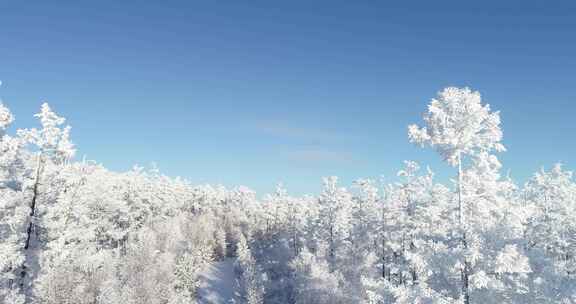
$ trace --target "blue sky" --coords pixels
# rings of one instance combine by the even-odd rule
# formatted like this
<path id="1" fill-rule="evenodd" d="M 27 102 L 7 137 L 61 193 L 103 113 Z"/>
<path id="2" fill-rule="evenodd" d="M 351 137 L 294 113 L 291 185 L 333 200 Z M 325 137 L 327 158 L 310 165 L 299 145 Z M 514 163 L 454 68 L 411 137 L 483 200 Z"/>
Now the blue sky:
<path id="1" fill-rule="evenodd" d="M 33 114 L 37 112 L 42 101 L 48 101 L 56 111 L 68 118 L 79 153 L 102 163 L 111 169 L 120 170 L 155 161 L 166 174 L 185 177 L 196 183 L 244 184 L 260 192 L 271 191 L 277 181 L 283 181 L 291 193 L 318 193 L 321 176 L 339 175 L 346 184 L 357 178 L 385 176 L 391 179 L 407 158 L 430 166 L 445 180 L 453 171 L 432 151 L 414 147 L 407 141 L 406 125 L 417 122 L 430 99 L 445 85 L 469 86 L 482 92 L 486 101 L 501 112 L 507 152 L 500 156 L 506 168 L 521 182 L 539 168 L 560 161 L 576 169 L 576 38 L 576 3 L 565 2 L 481 1 L 405 1 L 394 3 L 386 1 L 173 1 L 3 1 L 0 6 L 0 96 L 17 116 L 16 128 L 34 126 Z"/>

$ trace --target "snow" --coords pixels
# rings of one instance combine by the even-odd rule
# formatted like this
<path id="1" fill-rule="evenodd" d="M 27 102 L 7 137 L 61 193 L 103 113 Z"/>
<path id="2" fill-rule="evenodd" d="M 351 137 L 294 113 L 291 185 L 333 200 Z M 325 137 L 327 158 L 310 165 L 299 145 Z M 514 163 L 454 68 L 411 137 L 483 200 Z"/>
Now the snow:
<path id="1" fill-rule="evenodd" d="M 234 296 L 235 277 L 234 270 L 234 258 L 229 258 L 222 261 L 210 264 L 199 277 L 200 282 L 197 294 L 199 304 L 212 304 L 235 303 Z"/>

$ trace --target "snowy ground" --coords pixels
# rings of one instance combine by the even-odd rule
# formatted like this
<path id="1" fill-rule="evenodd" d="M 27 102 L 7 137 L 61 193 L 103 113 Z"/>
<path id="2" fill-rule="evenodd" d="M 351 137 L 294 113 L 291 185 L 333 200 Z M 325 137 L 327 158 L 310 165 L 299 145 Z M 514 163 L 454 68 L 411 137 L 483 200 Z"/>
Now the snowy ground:
<path id="1" fill-rule="evenodd" d="M 200 277 L 200 285 L 197 293 L 198 297 L 198 304 L 221 304 L 236 303 L 234 300 L 234 290 L 235 280 L 233 263 L 234 265 L 234 259 L 227 259 L 220 262 L 216 262 L 208 266 Z"/>

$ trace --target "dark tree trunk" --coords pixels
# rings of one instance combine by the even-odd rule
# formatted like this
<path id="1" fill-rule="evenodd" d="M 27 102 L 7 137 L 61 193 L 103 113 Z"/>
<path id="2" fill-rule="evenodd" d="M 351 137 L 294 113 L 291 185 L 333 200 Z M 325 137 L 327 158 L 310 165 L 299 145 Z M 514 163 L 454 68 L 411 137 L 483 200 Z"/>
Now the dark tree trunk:
<path id="1" fill-rule="evenodd" d="M 39 191 L 40 177 L 42 170 L 43 163 L 41 154 L 39 154 L 38 157 L 35 180 L 33 187 L 33 196 L 30 205 L 29 221 L 28 226 L 26 230 L 26 238 L 24 246 L 24 251 L 26 256 L 28 256 L 28 250 L 29 250 L 32 237 L 32 233 L 34 232 L 34 219 L 36 215 L 36 207 L 39 195 Z M 27 257 L 22 265 L 21 276 L 21 280 L 20 285 L 22 289 L 24 286 L 24 281 L 28 274 L 27 267 Z"/>

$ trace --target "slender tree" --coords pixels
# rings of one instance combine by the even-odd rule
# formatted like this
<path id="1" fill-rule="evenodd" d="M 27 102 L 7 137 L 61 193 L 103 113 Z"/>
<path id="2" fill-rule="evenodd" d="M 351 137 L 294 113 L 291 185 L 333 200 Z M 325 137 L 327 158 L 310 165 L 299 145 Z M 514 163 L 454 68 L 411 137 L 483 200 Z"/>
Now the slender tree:
<path id="1" fill-rule="evenodd" d="M 66 120 L 53 112 L 47 103 L 43 103 L 41 107 L 41 112 L 35 115 L 40 121 L 42 129 L 35 129 L 19 130 L 18 133 L 24 141 L 34 145 L 37 149 L 37 159 L 33 184 L 32 189 L 32 198 L 30 204 L 29 218 L 24 247 L 27 256 L 21 273 L 23 282 L 27 276 L 27 265 L 30 261 L 30 248 L 33 236 L 34 227 L 34 223 L 36 219 L 37 205 L 40 195 L 40 186 L 42 181 L 42 177 L 46 164 L 59 166 L 64 164 L 74 156 L 75 152 L 74 145 L 70 142 L 69 137 L 71 128 L 68 126 L 61 128 Z"/>
<path id="2" fill-rule="evenodd" d="M 428 111 L 424 115 L 425 126 L 410 125 L 408 132 L 410 141 L 423 146 L 427 145 L 432 147 L 452 166 L 457 167 L 458 177 L 457 187 L 458 205 L 458 224 L 461 231 L 463 248 L 467 248 L 465 208 L 466 199 L 464 196 L 463 167 L 468 158 L 476 156 L 483 152 L 498 152 L 505 151 L 505 147 L 501 143 L 502 135 L 499 112 L 492 112 L 488 104 L 484 105 L 479 92 L 464 88 L 448 87 L 438 93 L 437 97 L 432 100 L 428 107 Z M 462 294 L 465 303 L 470 303 L 469 282 L 469 262 L 465 259 L 462 271 Z"/>

